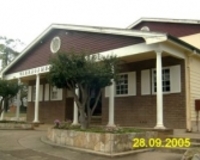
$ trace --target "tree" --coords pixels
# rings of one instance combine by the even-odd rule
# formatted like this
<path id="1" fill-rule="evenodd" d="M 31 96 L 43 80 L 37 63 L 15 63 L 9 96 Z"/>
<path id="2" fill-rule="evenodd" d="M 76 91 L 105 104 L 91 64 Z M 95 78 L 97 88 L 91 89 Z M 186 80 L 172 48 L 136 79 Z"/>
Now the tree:
<path id="1" fill-rule="evenodd" d="M 1 37 L 0 35 L 0 58 L 2 61 L 1 65 L 1 69 L 5 68 L 5 67 L 19 55 L 19 51 L 18 53 L 16 50 L 19 45 L 23 45 L 23 44 L 19 39 L 13 40 L 15 39 L 10 39 L 6 37 Z"/>
<path id="2" fill-rule="evenodd" d="M 12 39 L 5 37 L 0 36 L 0 57 L 1 63 L 0 63 L 1 65 L 0 70 L 3 69 L 19 55 L 19 52 L 16 51 L 18 47 L 23 45 L 25 44 L 18 39 Z M 9 106 L 9 102 L 7 98 L 6 98 L 4 102 L 4 108 L 6 112 Z"/>
<path id="3" fill-rule="evenodd" d="M 50 61 L 51 66 L 48 78 L 51 84 L 59 88 L 65 88 L 69 89 L 72 93 L 75 101 L 76 101 L 79 111 L 80 115 L 79 120 L 81 125 L 81 129 L 88 128 L 90 123 L 92 114 L 93 114 L 96 107 L 99 99 L 102 93 L 103 88 L 107 86 L 111 85 L 111 79 L 116 79 L 116 74 L 118 69 L 117 66 L 118 62 L 115 56 L 106 56 L 108 57 L 102 56 L 85 54 L 84 52 L 78 53 L 74 51 L 68 51 L 70 52 L 60 53 L 56 54 Z M 95 103 L 90 107 L 91 103 L 92 93 L 96 91 Z M 80 96 L 78 96 L 75 92 L 76 87 L 77 89 L 78 87 Z"/>
<path id="4" fill-rule="evenodd" d="M 8 101 L 15 96 L 16 96 L 16 95 L 18 92 L 20 88 L 20 87 L 17 82 L 11 81 L 1 80 L 0 78 L 0 98 L 1 96 L 0 105 L 0 116 L 3 111 L 4 111 L 5 107 L 1 105 L 3 105 L 3 102 Z"/>

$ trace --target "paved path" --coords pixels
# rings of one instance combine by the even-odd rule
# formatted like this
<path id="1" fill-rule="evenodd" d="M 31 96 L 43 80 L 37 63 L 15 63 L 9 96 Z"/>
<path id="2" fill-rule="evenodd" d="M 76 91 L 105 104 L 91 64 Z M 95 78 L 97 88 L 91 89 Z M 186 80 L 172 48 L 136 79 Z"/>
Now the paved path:
<path id="1" fill-rule="evenodd" d="M 135 155 L 131 155 L 122 157 L 118 157 L 112 158 L 101 156 L 85 153 L 72 150 L 60 147 L 57 147 L 46 144 L 41 141 L 41 137 L 46 135 L 46 131 L 44 130 L 28 130 L 24 131 L 16 130 L 0 130 L 0 160 L 108 160 L 112 159 L 123 160 L 158 160 L 180 160 L 182 155 L 173 153 L 150 152 L 142 153 Z"/>

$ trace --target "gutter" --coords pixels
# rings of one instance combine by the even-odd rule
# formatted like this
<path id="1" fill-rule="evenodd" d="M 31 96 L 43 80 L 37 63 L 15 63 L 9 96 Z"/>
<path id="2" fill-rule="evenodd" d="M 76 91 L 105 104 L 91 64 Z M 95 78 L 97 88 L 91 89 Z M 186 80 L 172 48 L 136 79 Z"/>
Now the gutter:
<path id="1" fill-rule="evenodd" d="M 166 35 L 169 40 L 182 46 L 188 50 L 195 54 L 198 54 L 200 57 L 200 49 L 197 48 L 179 39 L 171 35 L 167 34 Z"/>

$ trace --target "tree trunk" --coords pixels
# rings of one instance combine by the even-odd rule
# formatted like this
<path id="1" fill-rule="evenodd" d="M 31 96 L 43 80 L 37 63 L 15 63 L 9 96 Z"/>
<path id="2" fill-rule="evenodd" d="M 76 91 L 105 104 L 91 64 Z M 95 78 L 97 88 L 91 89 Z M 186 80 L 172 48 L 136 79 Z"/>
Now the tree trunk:
<path id="1" fill-rule="evenodd" d="M 4 110 L 3 101 L 5 100 L 2 98 L 0 102 L 0 116 L 1 114 Z"/>
<path id="2" fill-rule="evenodd" d="M 91 98 L 89 98 L 87 102 L 87 128 L 89 128 L 91 121 L 91 111 L 90 104 Z"/>
<path id="3" fill-rule="evenodd" d="M 84 107 L 82 107 L 84 106 L 80 107 L 80 113 L 79 120 L 81 125 L 81 129 L 86 129 L 87 125 L 87 121 L 86 120 Z"/>

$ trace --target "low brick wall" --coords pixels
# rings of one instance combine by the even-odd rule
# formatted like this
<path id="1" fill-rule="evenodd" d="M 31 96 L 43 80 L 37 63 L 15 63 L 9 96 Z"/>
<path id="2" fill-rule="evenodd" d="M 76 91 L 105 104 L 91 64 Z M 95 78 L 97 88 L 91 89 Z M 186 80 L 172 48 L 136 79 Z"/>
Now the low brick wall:
<path id="1" fill-rule="evenodd" d="M 121 134 L 101 133 L 84 132 L 80 131 L 68 130 L 55 129 L 51 128 L 47 130 L 49 131 L 48 132 L 47 136 L 49 140 L 57 144 L 64 145 L 71 147 L 76 147 L 78 148 L 92 150 L 97 152 L 106 153 L 111 153 L 109 154 L 133 150 L 133 138 L 156 138 L 158 135 L 158 133 L 154 131 L 149 131 L 134 133 Z"/>
<path id="2" fill-rule="evenodd" d="M 3 123 L 0 123 L 0 129 L 33 129 L 33 124 L 29 123 L 13 123 L 15 122 L 11 123 L 12 122 L 6 123 L 7 122 Z"/>

